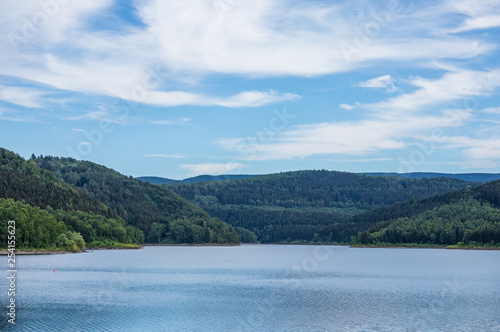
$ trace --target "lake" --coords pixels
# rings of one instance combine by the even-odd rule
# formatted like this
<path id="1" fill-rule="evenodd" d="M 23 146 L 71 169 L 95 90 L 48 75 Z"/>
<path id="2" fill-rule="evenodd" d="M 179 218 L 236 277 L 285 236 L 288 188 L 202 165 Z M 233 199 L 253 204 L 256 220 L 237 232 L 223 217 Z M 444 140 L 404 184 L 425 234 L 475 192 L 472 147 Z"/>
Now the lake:
<path id="1" fill-rule="evenodd" d="M 243 245 L 238 247 L 146 247 L 141 250 L 100 250 L 87 253 L 17 257 L 16 330 L 25 331 L 293 331 L 500 331 L 500 251 L 354 248 L 334 246 Z M 8 284 L 4 270 L 0 287 L 4 309 L 6 304 Z M 5 329 L 7 317 L 3 309 L 1 327 Z"/>

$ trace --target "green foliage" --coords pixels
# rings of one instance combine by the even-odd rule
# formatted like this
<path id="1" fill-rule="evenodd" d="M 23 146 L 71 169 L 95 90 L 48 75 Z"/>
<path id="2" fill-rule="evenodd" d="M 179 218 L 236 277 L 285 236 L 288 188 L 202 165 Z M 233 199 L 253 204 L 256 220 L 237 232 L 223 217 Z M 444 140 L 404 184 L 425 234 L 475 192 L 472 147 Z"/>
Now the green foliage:
<path id="1" fill-rule="evenodd" d="M 12 199 L 6 199 L 0 198 L 0 247 L 6 247 L 8 235 L 8 221 L 12 220 L 15 221 L 15 230 L 16 248 L 20 249 L 29 248 L 37 249 L 55 246 L 58 236 L 66 231 L 66 227 L 63 222 L 45 210 L 15 201 Z"/>
<path id="2" fill-rule="evenodd" d="M 85 242 L 80 234 L 76 232 L 66 231 L 65 233 L 61 233 L 58 237 L 56 243 L 57 247 L 62 248 L 68 250 L 75 250 L 75 246 L 79 250 L 81 250 L 85 248 Z"/>
<path id="3" fill-rule="evenodd" d="M 242 243 L 257 243 L 258 239 L 257 240 L 257 235 L 253 232 L 245 228 L 240 227 L 236 227 L 234 228 L 238 235 Z"/>
<path id="4" fill-rule="evenodd" d="M 53 172 L 41 169 L 33 160 L 25 160 L 13 152 L 0 148 L 0 198 L 10 198 L 33 206 L 37 206 L 43 209 L 50 205 L 53 209 L 74 210 L 78 210 L 86 212 L 91 212 L 102 215 L 106 217 L 117 217 L 106 206 L 91 196 L 79 191 L 72 186 L 57 179 Z"/>
<path id="5" fill-rule="evenodd" d="M 169 189 L 143 182 L 133 178 L 125 176 L 109 168 L 86 161 L 80 161 L 70 158 L 42 157 L 33 159 L 41 168 L 54 172 L 56 178 L 78 188 L 83 193 L 105 204 L 119 220 L 125 220 L 123 226 L 128 225 L 133 228 L 121 227 L 101 221 L 96 221 L 102 227 L 95 227 L 96 235 L 87 226 L 72 220 L 72 224 L 83 235 L 88 237 L 87 242 L 100 241 L 107 237 L 110 241 L 143 243 L 144 239 L 151 243 L 203 243 L 211 241 L 211 235 L 207 231 L 212 219 L 207 213 L 194 204 L 176 194 Z M 232 236 L 237 232 L 223 233 L 229 226 L 219 221 L 215 241 L 219 243 L 239 243 L 239 239 Z M 92 216 L 93 220 L 86 223 L 96 224 L 95 220 L 99 216 Z M 141 231 L 133 231 L 134 227 Z"/>
<path id="6" fill-rule="evenodd" d="M 322 242 L 348 242 L 351 236 L 371 223 L 350 221 L 353 216 L 374 209 L 414 198 L 419 199 L 461 188 L 465 188 L 469 183 L 460 180 L 445 178 L 423 179 L 408 179 L 397 177 L 368 176 L 342 172 L 318 171 L 297 171 L 235 180 L 186 184 L 167 184 L 163 186 L 173 190 L 180 195 L 192 201 L 210 214 L 234 226 L 248 229 L 255 233 L 261 242 L 304 241 L 311 242 L 316 232 Z"/>
<path id="7" fill-rule="evenodd" d="M 141 231 L 130 226 L 126 226 L 124 221 L 105 217 L 100 215 L 78 211 L 55 210 L 51 208 L 43 209 L 9 199 L 0 199 L 0 229 L 1 247 L 5 247 L 7 243 L 8 229 L 8 220 L 14 220 L 16 227 L 16 249 L 45 249 L 53 247 L 69 250 L 79 250 L 85 247 L 85 242 L 104 241 L 111 241 L 125 243 L 143 243 L 143 235 Z M 73 244 L 78 248 L 73 249 Z"/>
<path id="8" fill-rule="evenodd" d="M 500 181 L 495 181 L 480 186 L 433 197 L 429 199 L 416 202 L 408 202 L 389 208 L 377 210 L 367 214 L 377 223 L 367 230 L 358 232 L 357 236 L 352 241 L 358 244 L 409 244 L 440 245 L 463 247 L 494 247 L 500 244 L 500 207 L 497 202 L 500 194 Z M 365 219 L 365 215 L 357 219 Z M 388 216 L 392 219 L 386 220 Z"/>

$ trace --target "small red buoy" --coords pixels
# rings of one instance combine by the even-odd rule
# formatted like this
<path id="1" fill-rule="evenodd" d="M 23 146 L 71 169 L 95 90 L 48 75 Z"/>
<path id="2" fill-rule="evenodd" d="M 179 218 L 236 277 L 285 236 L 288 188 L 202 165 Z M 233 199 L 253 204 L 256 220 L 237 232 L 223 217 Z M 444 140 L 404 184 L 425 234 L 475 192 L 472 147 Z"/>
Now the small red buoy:
<path id="1" fill-rule="evenodd" d="M 55 272 L 55 270 L 52 271 Z"/>

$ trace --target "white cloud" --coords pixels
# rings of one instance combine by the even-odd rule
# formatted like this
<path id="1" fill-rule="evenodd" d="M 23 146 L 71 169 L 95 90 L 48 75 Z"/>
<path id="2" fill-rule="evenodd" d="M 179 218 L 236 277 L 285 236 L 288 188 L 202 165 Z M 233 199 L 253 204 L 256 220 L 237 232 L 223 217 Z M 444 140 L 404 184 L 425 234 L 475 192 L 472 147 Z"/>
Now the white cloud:
<path id="1" fill-rule="evenodd" d="M 358 86 L 368 88 L 382 88 L 386 89 L 387 92 L 393 92 L 397 91 L 397 89 L 394 84 L 394 79 L 389 75 L 384 75 L 374 78 L 370 79 L 364 82 L 359 83 Z"/>
<path id="2" fill-rule="evenodd" d="M 82 2 L 72 1 L 53 10 L 49 20 L 21 45 L 22 52 L 18 53 L 11 47 L 3 47 L 0 52 L 3 62 L 0 68 L 0 75 L 15 77 L 47 85 L 58 89 L 98 95 L 115 96 L 152 105 L 165 106 L 191 105 L 233 107 L 255 107 L 277 102 L 296 100 L 298 96 L 292 93 L 268 91 L 241 91 L 225 98 L 183 91 L 167 91 L 161 83 L 175 83 L 196 72 L 200 79 L 211 73 L 233 74 L 254 77 L 290 75 L 307 77 L 348 71 L 379 61 L 406 61 L 424 63 L 437 59 L 468 58 L 491 51 L 495 46 L 490 42 L 476 38 L 450 36 L 441 29 L 442 23 L 438 16 L 451 14 L 441 8 L 431 17 L 424 16 L 418 9 L 407 9 L 402 2 L 399 6 L 352 3 L 348 1 L 329 3 L 299 3 L 277 0 L 240 1 L 221 18 L 211 1 L 197 0 L 180 2 L 154 0 L 134 3 L 144 26 L 138 27 L 119 21 L 115 30 L 100 30 L 87 20 L 108 19 L 116 16 L 109 11 L 113 1 L 90 0 Z M 0 3 L 1 30 L 6 33 L 1 41 L 3 45 L 10 45 L 9 36 L 22 34 L 25 18 L 31 19 L 43 11 L 37 1 L 31 0 L 20 6 L 9 1 Z M 370 38 L 366 45 L 359 45 L 356 33 L 375 22 L 380 25 L 380 31 Z M 389 10 L 389 19 L 385 22 L 374 21 L 373 14 L 380 10 Z M 156 74 L 162 82 L 148 83 L 148 68 L 160 68 Z M 356 50 L 351 59 L 347 59 L 341 49 L 340 44 L 349 44 Z M 447 11 L 464 12 L 473 6 L 468 3 L 461 7 L 449 5 Z M 135 95 L 140 89 L 148 91 L 147 97 L 140 99 Z M 480 5 L 486 10 L 494 2 L 488 1 L 488 6 Z M 418 19 L 420 25 L 407 24 Z"/>
<path id="3" fill-rule="evenodd" d="M 153 157 L 164 158 L 181 159 L 186 157 L 181 155 L 165 154 L 146 154 L 148 155 L 144 155 L 144 157 Z"/>
<path id="4" fill-rule="evenodd" d="M 348 110 L 348 111 L 353 109 L 356 106 L 344 103 L 340 104 L 339 107 L 343 109 Z"/>
<path id="5" fill-rule="evenodd" d="M 102 111 L 92 111 L 84 114 L 70 117 L 63 118 L 63 120 L 73 121 L 84 120 L 100 121 L 109 123 L 120 124 L 126 124 L 130 123 L 131 119 L 130 119 L 124 114 Z"/>
<path id="6" fill-rule="evenodd" d="M 260 144 L 252 144 L 246 139 L 222 139 L 217 141 L 224 149 L 241 153 L 240 158 L 250 160 L 285 160 L 295 158 L 304 158 L 317 155 L 339 155 L 364 156 L 389 150 L 397 150 L 405 147 L 405 138 L 410 137 L 421 139 L 429 139 L 432 129 L 437 128 L 460 126 L 464 122 L 447 121 L 448 115 L 443 114 L 439 116 L 424 116 L 414 117 L 410 116 L 398 119 L 375 119 L 352 122 L 330 122 L 295 126 L 290 130 L 276 134 L 274 140 Z"/>
<path id="7" fill-rule="evenodd" d="M 375 162 L 388 161 L 393 160 L 390 158 L 355 158 L 351 159 L 329 159 L 326 161 L 341 162 Z"/>
<path id="8" fill-rule="evenodd" d="M 0 85 L 0 99 L 7 102 L 29 108 L 39 108 L 43 106 L 42 98 L 44 94 L 43 92 L 29 88 L 22 87 L 18 87 L 6 86 Z"/>
<path id="9" fill-rule="evenodd" d="M 500 85 L 500 69 L 488 71 L 482 71 L 462 70 L 454 69 L 454 71 L 446 73 L 438 79 L 426 79 L 418 77 L 408 82 L 418 88 L 415 92 L 400 95 L 381 102 L 364 105 L 369 109 L 375 110 L 390 115 L 396 114 L 398 116 L 414 111 L 418 111 L 430 106 L 434 106 L 459 100 L 464 101 L 460 108 L 468 108 L 475 105 L 479 101 L 487 96 L 491 95 Z"/>
<path id="10" fill-rule="evenodd" d="M 462 32 L 474 30 L 485 29 L 496 27 L 500 27 L 500 15 L 485 15 L 485 16 L 468 19 L 465 22 L 462 27 L 456 30 L 456 32 Z"/>
<path id="11" fill-rule="evenodd" d="M 292 101 L 298 99 L 300 96 L 289 93 L 281 94 L 271 90 L 267 92 L 255 91 L 250 91 L 242 92 L 232 96 L 224 98 L 220 98 L 196 94 L 181 92 L 164 92 L 154 91 L 147 93 L 146 98 L 142 101 L 150 105 L 163 106 L 197 105 L 199 106 L 221 106 L 233 108 L 246 107 L 257 107 L 284 101 Z"/>
<path id="12" fill-rule="evenodd" d="M 190 171 L 190 175 L 194 176 L 197 175 L 212 175 L 223 174 L 228 173 L 241 168 L 246 167 L 246 165 L 241 163 L 204 163 L 200 164 L 184 164 L 179 166 L 182 168 Z"/>
<path id="13" fill-rule="evenodd" d="M 440 143 L 444 144 L 447 148 L 461 149 L 463 157 L 463 165 L 467 168 L 487 168 L 500 167 L 500 137 L 496 136 L 496 137 L 481 139 L 462 136 L 446 136 L 440 139 Z"/>
<path id="14" fill-rule="evenodd" d="M 500 107 L 490 107 L 488 108 L 482 109 L 481 111 L 485 113 L 496 114 L 500 114 Z"/>
<path id="15" fill-rule="evenodd" d="M 6 121 L 19 122 L 34 122 L 37 120 L 31 115 L 20 115 L 18 111 L 14 110 L 9 110 L 1 108 L 0 109 L 0 120 Z"/>
<path id="16" fill-rule="evenodd" d="M 178 125 L 186 123 L 191 121 L 193 119 L 184 117 L 178 120 L 161 120 L 151 121 L 152 124 L 165 125 Z"/>
<path id="17" fill-rule="evenodd" d="M 112 0 L 63 1 L 58 0 L 50 1 L 24 0 L 22 6 L 14 2 L 8 1 L 2 1 L 0 4 L 0 11 L 5 14 L 1 26 L 4 30 L 10 32 L 3 37 L 14 42 L 16 47 L 24 47 L 41 42 L 51 44 L 55 44 L 66 41 L 69 33 L 84 28 L 85 21 L 91 16 L 108 7 L 112 4 Z"/>
<path id="18" fill-rule="evenodd" d="M 494 28 L 500 26 L 500 3 L 495 0 L 485 0 L 481 1 L 469 0 L 447 0 L 445 3 L 444 9 L 463 14 L 468 16 L 458 28 L 451 32 L 463 32 L 482 29 Z"/>

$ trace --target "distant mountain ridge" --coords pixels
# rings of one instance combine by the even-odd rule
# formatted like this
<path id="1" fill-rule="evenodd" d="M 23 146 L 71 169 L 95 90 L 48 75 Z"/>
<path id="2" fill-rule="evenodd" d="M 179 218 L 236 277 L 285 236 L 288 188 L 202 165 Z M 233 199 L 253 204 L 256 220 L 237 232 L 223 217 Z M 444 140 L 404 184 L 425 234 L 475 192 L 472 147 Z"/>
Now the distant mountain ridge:
<path id="1" fill-rule="evenodd" d="M 450 173 L 421 172 L 403 173 L 394 173 L 374 172 L 369 173 L 357 173 L 372 176 L 396 176 L 406 178 L 414 178 L 418 179 L 425 178 L 431 178 L 444 177 L 462 180 L 472 182 L 479 182 L 483 183 L 492 181 L 496 180 L 500 180 L 500 173 L 456 173 L 458 174 Z"/>
<path id="2" fill-rule="evenodd" d="M 167 178 L 152 176 L 145 176 L 139 177 L 136 179 L 153 184 L 158 184 L 181 183 L 194 183 L 203 182 L 220 181 L 240 179 L 246 179 L 261 176 L 261 175 L 226 174 L 225 174 L 220 175 L 201 175 L 194 177 L 187 178 L 182 180 L 175 180 Z"/>
<path id="3" fill-rule="evenodd" d="M 336 225 L 331 237 L 329 231 L 325 241 L 348 242 L 351 235 L 356 234 L 358 230 L 363 229 L 363 225 L 350 223 L 350 217 L 370 210 L 415 198 L 420 199 L 471 186 L 471 182 L 443 177 L 435 178 L 412 179 L 393 176 L 369 176 L 346 172 L 320 171 L 311 170 L 280 173 L 236 180 L 187 183 L 172 183 L 163 185 L 196 204 L 213 216 L 219 218 L 235 227 L 242 227 L 253 231 L 261 242 L 309 241 L 325 226 Z"/>
<path id="4" fill-rule="evenodd" d="M 399 173 L 389 172 L 366 172 L 364 173 L 354 173 L 356 174 L 372 176 L 395 176 L 405 178 L 417 179 L 428 178 L 446 177 L 471 182 L 477 182 L 484 183 L 496 180 L 500 180 L 500 173 L 448 173 L 426 172 Z M 194 177 L 187 178 L 182 180 L 177 180 L 154 176 L 141 176 L 136 179 L 153 184 L 185 183 L 194 183 L 203 182 L 220 181 L 240 179 L 245 179 L 262 176 L 271 174 L 252 175 L 236 174 L 224 174 L 220 175 L 201 175 Z"/>

